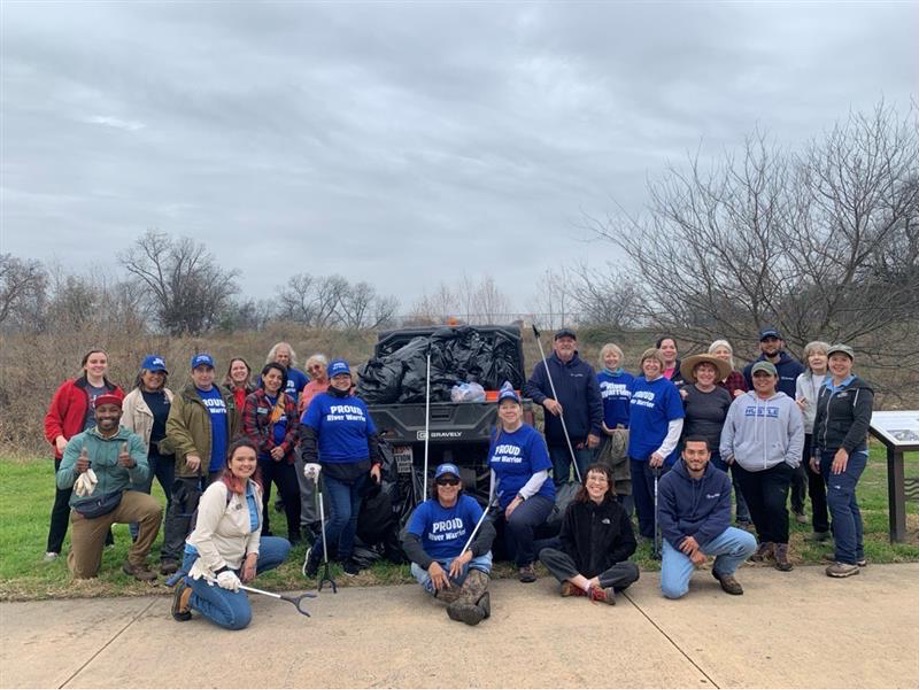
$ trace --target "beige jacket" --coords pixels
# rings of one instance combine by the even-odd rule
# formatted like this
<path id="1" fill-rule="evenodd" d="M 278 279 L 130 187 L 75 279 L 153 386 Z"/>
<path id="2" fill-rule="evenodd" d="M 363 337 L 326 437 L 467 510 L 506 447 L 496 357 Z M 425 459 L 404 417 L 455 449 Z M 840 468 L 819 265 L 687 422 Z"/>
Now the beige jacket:
<path id="1" fill-rule="evenodd" d="M 153 414 L 143 397 L 140 388 L 135 388 L 126 395 L 122 404 L 122 415 L 120 424 L 138 435 L 143 439 L 145 446 L 149 446 L 154 420 Z M 169 388 L 163 388 L 170 404 L 173 400 L 173 393 Z"/>
<path id="2" fill-rule="evenodd" d="M 223 481 L 218 480 L 211 484 L 202 495 L 199 503 L 196 527 L 187 539 L 187 543 L 195 547 L 200 556 L 189 573 L 195 580 L 200 577 L 215 578 L 215 572 L 224 566 L 239 570 L 246 555 L 259 552 L 262 513 L 262 491 L 255 482 L 250 481 L 248 486 L 253 490 L 258 524 L 251 530 L 250 515 L 245 495 L 232 494 Z"/>

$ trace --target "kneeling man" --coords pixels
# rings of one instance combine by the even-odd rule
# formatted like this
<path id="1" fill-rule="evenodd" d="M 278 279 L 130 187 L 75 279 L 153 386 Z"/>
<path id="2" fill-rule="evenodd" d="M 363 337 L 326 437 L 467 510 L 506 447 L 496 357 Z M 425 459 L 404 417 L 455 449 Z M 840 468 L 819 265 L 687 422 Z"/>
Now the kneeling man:
<path id="1" fill-rule="evenodd" d="M 707 556 L 715 556 L 712 573 L 726 593 L 742 595 L 744 590 L 734 577 L 735 571 L 757 548 L 755 537 L 745 531 L 730 526 L 731 500 L 731 481 L 727 474 L 709 463 L 710 451 L 706 438 L 693 436 L 686 439 L 680 461 L 659 482 L 659 522 L 664 537 L 661 573 L 661 588 L 665 597 L 675 599 L 686 595 L 693 571 L 706 562 Z"/>

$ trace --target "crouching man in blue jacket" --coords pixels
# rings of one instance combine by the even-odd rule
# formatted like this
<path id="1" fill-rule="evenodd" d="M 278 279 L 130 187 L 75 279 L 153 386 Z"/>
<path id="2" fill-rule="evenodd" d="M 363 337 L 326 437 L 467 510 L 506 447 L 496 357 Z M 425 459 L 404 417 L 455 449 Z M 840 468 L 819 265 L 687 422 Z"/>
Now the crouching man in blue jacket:
<path id="1" fill-rule="evenodd" d="M 693 571 L 706 562 L 708 556 L 715 556 L 712 573 L 727 594 L 742 595 L 744 590 L 734 577 L 735 570 L 757 549 L 756 539 L 750 533 L 730 526 L 731 500 L 731 480 L 726 473 L 709 464 L 710 452 L 706 438 L 693 436 L 686 438 L 680 461 L 659 482 L 659 523 L 664 537 L 661 573 L 661 589 L 666 598 L 676 599 L 686 595 Z"/>

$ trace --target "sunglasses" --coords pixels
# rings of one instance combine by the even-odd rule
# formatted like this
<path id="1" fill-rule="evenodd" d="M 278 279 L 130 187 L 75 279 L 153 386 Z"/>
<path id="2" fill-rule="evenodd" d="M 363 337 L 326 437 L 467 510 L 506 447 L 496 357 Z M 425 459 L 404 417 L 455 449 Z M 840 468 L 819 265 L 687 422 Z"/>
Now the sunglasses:
<path id="1" fill-rule="evenodd" d="M 460 484 L 460 480 L 456 478 L 442 478 L 435 481 L 438 486 L 456 486 Z"/>

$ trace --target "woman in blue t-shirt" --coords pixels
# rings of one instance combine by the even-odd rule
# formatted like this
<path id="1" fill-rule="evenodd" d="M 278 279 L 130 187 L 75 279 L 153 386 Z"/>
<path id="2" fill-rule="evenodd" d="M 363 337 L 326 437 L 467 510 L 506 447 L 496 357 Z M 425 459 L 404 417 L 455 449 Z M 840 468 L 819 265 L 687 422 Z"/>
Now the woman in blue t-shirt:
<path id="1" fill-rule="evenodd" d="M 628 453 L 629 454 L 634 502 L 639 521 L 640 534 L 645 538 L 654 539 L 654 477 L 669 469 L 677 457 L 677 447 L 683 426 L 684 411 L 681 397 L 677 388 L 672 381 L 664 377 L 665 358 L 657 348 L 648 348 L 642 355 L 640 362 L 642 374 L 634 380 L 631 389 Z"/>
<path id="2" fill-rule="evenodd" d="M 320 464 L 322 469 L 322 482 L 330 501 L 330 515 L 326 524 L 324 536 L 329 554 L 336 552 L 347 576 L 357 575 L 360 568 L 352 556 L 358 516 L 368 478 L 379 484 L 381 462 L 376 428 L 364 402 L 352 394 L 352 379 L 348 363 L 341 359 L 334 359 L 328 366 L 329 390 L 314 397 L 301 420 L 301 458 L 305 466 Z M 323 554 L 320 543 L 307 552 L 303 571 L 309 578 L 316 574 Z"/>
<path id="3" fill-rule="evenodd" d="M 524 423 L 521 399 L 507 381 L 498 393 L 499 424 L 489 451 L 489 464 L 491 471 L 490 501 L 497 498 L 499 509 L 498 520 L 505 523 L 505 540 L 509 556 L 513 558 L 518 568 L 520 581 L 527 583 L 536 581 L 533 564 L 536 557 L 534 542 L 535 529 L 546 521 L 554 506 L 555 492 L 553 482 L 547 478 L 552 465 L 544 438 L 531 426 Z"/>
<path id="4" fill-rule="evenodd" d="M 630 517 L 633 511 L 630 470 L 627 451 L 631 386 L 635 377 L 623 368 L 624 354 L 621 348 L 613 343 L 607 343 L 601 349 L 599 359 L 600 369 L 596 375 L 603 403 L 604 417 L 602 428 L 605 435 L 595 454 L 595 461 L 604 464 L 611 469 L 615 495 Z"/>

